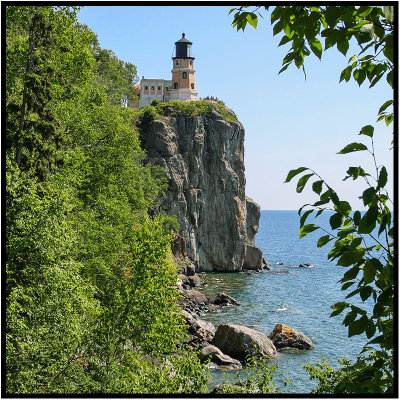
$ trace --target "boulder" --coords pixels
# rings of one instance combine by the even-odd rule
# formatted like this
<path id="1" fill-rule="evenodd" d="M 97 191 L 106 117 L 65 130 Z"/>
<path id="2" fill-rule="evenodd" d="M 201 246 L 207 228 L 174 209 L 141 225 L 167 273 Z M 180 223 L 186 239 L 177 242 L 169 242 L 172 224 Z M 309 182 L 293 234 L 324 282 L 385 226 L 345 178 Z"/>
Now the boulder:
<path id="1" fill-rule="evenodd" d="M 258 248 L 254 246 L 250 245 L 247 245 L 244 259 L 243 264 L 243 268 L 248 269 L 257 270 L 262 268 L 262 251 Z"/>
<path id="2" fill-rule="evenodd" d="M 217 368 L 221 368 L 229 370 L 236 370 L 242 368 L 241 362 L 225 354 L 219 349 L 213 345 L 207 345 L 201 349 L 201 351 L 199 354 L 199 358 L 201 362 L 205 362 L 209 360 L 214 363 Z"/>
<path id="3" fill-rule="evenodd" d="M 213 300 L 213 304 L 220 305 L 227 305 L 232 304 L 230 305 L 235 305 L 239 306 L 240 304 L 240 302 L 239 302 L 230 296 L 222 292 L 223 293 L 218 294 Z"/>
<path id="4" fill-rule="evenodd" d="M 284 324 L 277 324 L 272 332 L 268 336 L 274 344 L 277 349 L 288 348 L 292 348 L 304 350 L 309 350 L 315 348 L 315 347 L 309 338 L 303 334 L 295 330 Z"/>
<path id="5" fill-rule="evenodd" d="M 200 286 L 201 282 L 200 277 L 198 275 L 188 276 L 188 282 L 191 287 L 196 287 Z"/>
<path id="6" fill-rule="evenodd" d="M 277 353 L 276 348 L 270 339 L 262 333 L 253 329 L 243 326 L 228 323 L 219 325 L 215 334 L 212 344 L 219 348 L 224 353 L 234 358 L 241 360 L 245 360 L 247 355 L 253 355 L 261 357 L 274 357 Z"/>

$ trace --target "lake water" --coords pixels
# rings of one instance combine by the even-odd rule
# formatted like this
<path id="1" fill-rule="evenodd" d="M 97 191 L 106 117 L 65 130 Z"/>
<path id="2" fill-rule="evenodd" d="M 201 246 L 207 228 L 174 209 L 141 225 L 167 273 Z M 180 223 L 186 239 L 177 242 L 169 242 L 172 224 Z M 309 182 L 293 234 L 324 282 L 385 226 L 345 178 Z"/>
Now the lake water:
<path id="1" fill-rule="evenodd" d="M 259 231 L 256 237 L 256 245 L 263 250 L 264 257 L 270 262 L 274 271 L 289 270 L 290 274 L 278 274 L 262 273 L 251 275 L 244 273 L 215 273 L 201 274 L 206 283 L 198 289 L 207 295 L 215 295 L 221 292 L 225 292 L 242 303 L 239 307 L 232 306 L 208 313 L 201 318 L 212 322 L 216 325 L 225 322 L 244 325 L 262 332 L 268 335 L 278 323 L 283 323 L 308 336 L 316 346 L 315 350 L 297 352 L 291 351 L 281 351 L 277 360 L 276 382 L 281 385 L 289 377 L 290 383 L 282 391 L 288 393 L 309 393 L 317 383 L 314 379 L 312 382 L 303 367 L 303 363 L 318 362 L 325 356 L 330 360 L 332 365 L 337 366 L 336 359 L 346 357 L 354 360 L 367 339 L 363 336 L 347 337 L 347 328 L 341 324 L 342 316 L 330 318 L 331 310 L 330 306 L 336 302 L 343 301 L 344 297 L 339 281 L 346 269 L 335 265 L 327 260 L 327 254 L 330 249 L 330 244 L 318 249 L 315 241 L 325 233 L 316 231 L 299 240 L 299 217 L 296 211 L 274 211 L 262 210 Z M 319 224 L 328 226 L 329 214 L 323 214 L 316 220 Z M 216 384 L 223 379 L 222 372 L 216 370 L 212 374 Z M 302 263 L 314 264 L 317 268 L 289 268 Z M 357 300 L 349 299 L 355 304 L 361 305 Z M 314 223 L 310 216 L 306 223 Z M 285 265 L 277 265 L 278 261 Z"/>

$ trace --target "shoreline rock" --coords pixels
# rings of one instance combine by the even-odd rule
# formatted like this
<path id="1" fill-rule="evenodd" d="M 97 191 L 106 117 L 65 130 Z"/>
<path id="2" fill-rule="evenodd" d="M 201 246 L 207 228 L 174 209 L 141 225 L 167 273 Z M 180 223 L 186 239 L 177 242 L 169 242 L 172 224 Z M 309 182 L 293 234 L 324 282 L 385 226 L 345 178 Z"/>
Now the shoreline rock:
<path id="1" fill-rule="evenodd" d="M 302 350 L 310 350 L 315 348 L 311 340 L 305 335 L 295 330 L 284 324 L 277 324 L 273 330 L 268 336 L 268 337 L 274 344 L 277 349 L 292 348 Z"/>
<path id="2" fill-rule="evenodd" d="M 273 357 L 277 355 L 277 351 L 272 341 L 267 336 L 260 332 L 253 329 L 248 328 L 244 326 L 228 323 L 219 325 L 211 344 L 219 348 L 224 353 L 232 357 L 241 361 L 245 360 L 247 355 L 254 355 L 260 357 Z"/>

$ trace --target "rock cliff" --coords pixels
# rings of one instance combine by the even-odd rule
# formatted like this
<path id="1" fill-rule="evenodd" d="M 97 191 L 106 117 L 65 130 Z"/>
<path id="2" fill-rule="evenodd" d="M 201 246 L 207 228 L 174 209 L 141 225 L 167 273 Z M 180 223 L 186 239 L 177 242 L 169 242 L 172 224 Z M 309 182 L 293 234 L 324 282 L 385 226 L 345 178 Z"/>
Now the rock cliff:
<path id="1" fill-rule="evenodd" d="M 260 215 L 260 207 L 252 200 L 245 195 L 244 150 L 244 127 L 237 121 L 227 122 L 216 109 L 204 115 L 189 116 L 173 113 L 157 119 L 141 130 L 141 141 L 148 154 L 147 162 L 162 166 L 166 171 L 169 187 L 166 197 L 163 201 L 161 207 L 167 214 L 177 216 L 180 227 L 179 234 L 182 239 L 179 251 L 188 257 L 196 267 L 196 271 L 237 271 L 243 268 L 257 269 L 262 267 L 262 252 L 253 245 Z"/>

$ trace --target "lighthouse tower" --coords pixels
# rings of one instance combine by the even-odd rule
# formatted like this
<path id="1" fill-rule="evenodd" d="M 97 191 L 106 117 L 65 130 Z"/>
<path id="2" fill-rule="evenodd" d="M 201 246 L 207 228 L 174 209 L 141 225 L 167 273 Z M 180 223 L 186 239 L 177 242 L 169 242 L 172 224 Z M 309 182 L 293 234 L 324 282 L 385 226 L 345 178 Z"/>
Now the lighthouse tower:
<path id="1" fill-rule="evenodd" d="M 169 95 L 169 101 L 174 100 L 189 101 L 198 100 L 198 93 L 196 90 L 195 81 L 194 58 L 192 55 L 192 42 L 191 42 L 185 38 L 185 33 L 182 33 L 182 38 L 175 43 L 175 56 L 171 58 L 173 59 L 172 80 L 172 86 Z"/>

